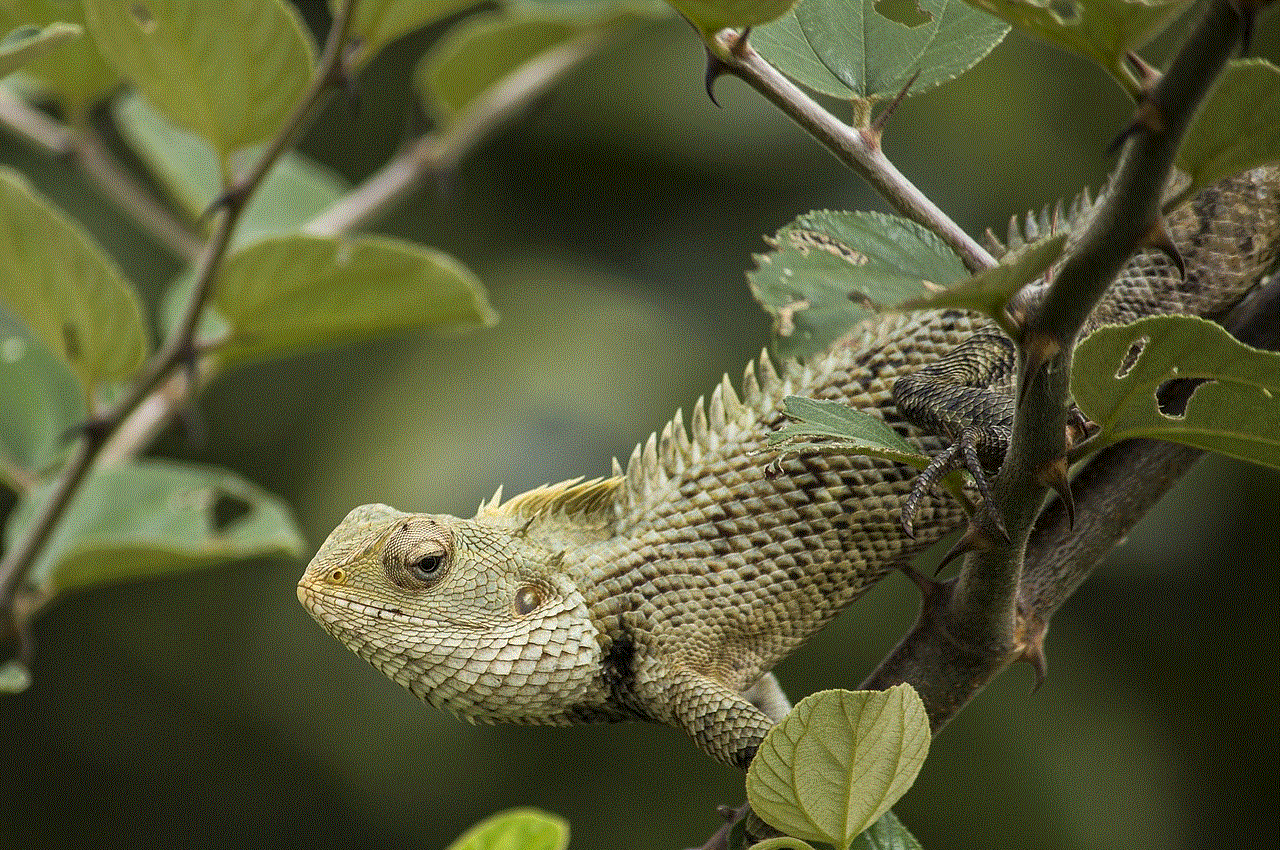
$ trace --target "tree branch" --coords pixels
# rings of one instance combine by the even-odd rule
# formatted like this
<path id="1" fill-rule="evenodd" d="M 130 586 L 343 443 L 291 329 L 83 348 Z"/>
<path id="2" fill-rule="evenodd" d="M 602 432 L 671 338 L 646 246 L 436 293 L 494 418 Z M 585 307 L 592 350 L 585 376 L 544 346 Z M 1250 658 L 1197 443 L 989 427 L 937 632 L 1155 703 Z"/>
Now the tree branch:
<path id="1" fill-rule="evenodd" d="M 30 653 L 24 622 L 15 604 L 21 583 L 106 444 L 137 407 L 194 356 L 193 343 L 198 323 L 216 280 L 216 273 L 247 203 L 276 160 L 298 136 L 323 96 L 338 80 L 353 0 L 347 0 L 337 11 L 312 84 L 270 144 L 247 174 L 227 190 L 210 238 L 198 260 L 193 290 L 178 324 L 160 349 L 150 358 L 129 390 L 110 409 L 88 421 L 47 501 L 23 536 L 13 542 L 0 564 L 0 643 L 16 637 L 21 659 Z"/>
<path id="2" fill-rule="evenodd" d="M 754 88 L 857 173 L 899 213 L 934 232 L 955 250 L 972 274 L 993 267 L 997 262 L 990 254 L 905 177 L 888 159 L 880 148 L 878 133 L 870 129 L 859 129 L 844 123 L 823 108 L 765 60 L 733 30 L 723 30 L 707 41 L 708 49 L 725 70 Z"/>

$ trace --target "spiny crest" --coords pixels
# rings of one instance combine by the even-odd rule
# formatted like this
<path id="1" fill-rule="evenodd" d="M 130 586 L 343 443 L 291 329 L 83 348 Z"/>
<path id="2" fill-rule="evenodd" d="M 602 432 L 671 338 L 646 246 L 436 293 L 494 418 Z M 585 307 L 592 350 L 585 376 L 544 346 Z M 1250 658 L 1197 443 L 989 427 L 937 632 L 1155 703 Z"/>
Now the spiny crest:
<path id="1" fill-rule="evenodd" d="M 681 410 L 660 430 L 635 448 L 623 472 L 615 460 L 615 473 L 625 475 L 625 503 L 631 506 L 643 505 L 657 489 L 684 472 L 736 436 L 735 429 L 745 426 L 744 417 L 756 419 L 778 404 L 785 388 L 766 352 L 762 352 L 758 360 L 748 364 L 744 372 L 741 399 L 726 374 L 707 400 L 700 398 L 692 407 L 688 429 Z"/>
<path id="2" fill-rule="evenodd" d="M 1017 215 L 1011 216 L 1003 243 L 989 228 L 985 234 L 986 247 L 998 258 L 1044 236 L 1076 229 L 1085 216 L 1092 210 L 1096 202 L 1087 188 L 1076 195 L 1073 200 L 1066 204 L 1061 200 L 1038 211 L 1028 211 L 1021 220 Z"/>
<path id="3" fill-rule="evenodd" d="M 554 484 L 543 485 L 513 497 L 505 502 L 501 502 L 502 490 L 500 486 L 489 502 L 482 502 L 475 518 L 525 520 L 560 517 L 579 519 L 596 518 L 603 522 L 614 519 L 612 508 L 624 481 L 618 477 L 587 479 L 579 477 Z"/>

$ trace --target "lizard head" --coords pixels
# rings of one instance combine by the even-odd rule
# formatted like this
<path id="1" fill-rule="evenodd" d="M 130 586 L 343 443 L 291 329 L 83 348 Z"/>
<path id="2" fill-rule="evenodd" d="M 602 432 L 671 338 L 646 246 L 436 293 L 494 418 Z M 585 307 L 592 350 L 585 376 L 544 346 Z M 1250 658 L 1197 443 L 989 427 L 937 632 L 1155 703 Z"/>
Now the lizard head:
<path id="1" fill-rule="evenodd" d="M 419 698 L 474 721 L 547 722 L 576 704 L 584 704 L 601 668 L 597 633 L 578 588 L 557 569 L 561 557 L 501 523 L 436 515 L 403 513 L 382 504 L 356 507 L 330 534 L 300 579 L 297 595 L 310 614 L 330 633 Z"/>

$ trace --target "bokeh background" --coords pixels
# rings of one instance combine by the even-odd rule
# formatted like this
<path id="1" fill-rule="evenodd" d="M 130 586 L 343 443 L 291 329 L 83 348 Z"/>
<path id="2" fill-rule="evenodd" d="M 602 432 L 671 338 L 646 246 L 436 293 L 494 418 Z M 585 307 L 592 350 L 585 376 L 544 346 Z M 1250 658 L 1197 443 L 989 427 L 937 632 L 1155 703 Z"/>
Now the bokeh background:
<path id="1" fill-rule="evenodd" d="M 458 338 L 415 336 L 239 370 L 221 378 L 199 402 L 205 440 L 166 433 L 156 453 L 224 465 L 284 496 L 314 548 L 351 506 L 370 501 L 466 515 L 501 482 L 509 493 L 578 474 L 594 475 L 752 356 L 767 342 L 768 320 L 749 298 L 743 275 L 766 235 L 810 208 L 884 208 L 853 176 L 743 84 L 721 80 L 719 110 L 703 94 L 701 49 L 691 32 L 675 21 L 656 24 L 593 58 L 470 158 L 448 181 L 425 186 L 376 228 L 450 251 L 480 274 L 502 319 L 498 327 Z M 0 842 L 6 846 L 443 846 L 480 817 L 513 805 L 536 804 L 571 820 L 574 848 L 667 848 L 697 845 L 718 826 L 713 806 L 742 800 L 742 776 L 708 761 L 675 731 L 635 724 L 568 730 L 469 726 L 426 708 L 321 631 L 295 601 L 300 563 L 268 561 L 81 593 L 58 604 L 36 622 L 35 686 L 22 695 L 0 697 Z M 1055 619 L 1049 638 L 1050 680 L 1033 696 L 1031 671 L 1016 667 L 992 685 L 937 739 L 919 780 L 896 810 L 926 847 L 1160 848 L 1277 846 L 1277 625 L 1280 475 L 1209 458 L 1147 519 Z M 904 103 L 884 142 L 897 165 L 973 233 L 1101 180 L 1109 165 L 1103 149 L 1129 115 L 1124 97 L 1101 72 L 1013 33 L 969 75 Z M 358 103 L 333 102 L 303 144 L 304 151 L 354 182 L 370 174 L 421 127 L 409 77 L 414 62 L 442 30 L 439 26 L 395 44 L 361 76 Z M 778 671 L 793 699 L 820 688 L 855 685 L 911 623 L 916 602 L 908 582 L 891 576 Z M 100 197 L 84 194 L 75 172 L 0 135 L 0 162 L 19 168 L 93 231 L 152 299 L 179 269 Z M 1254 52 L 1276 58 L 1280 45 L 1274 12 L 1260 26 Z M 318 32 L 326 17 L 307 7 Z"/>

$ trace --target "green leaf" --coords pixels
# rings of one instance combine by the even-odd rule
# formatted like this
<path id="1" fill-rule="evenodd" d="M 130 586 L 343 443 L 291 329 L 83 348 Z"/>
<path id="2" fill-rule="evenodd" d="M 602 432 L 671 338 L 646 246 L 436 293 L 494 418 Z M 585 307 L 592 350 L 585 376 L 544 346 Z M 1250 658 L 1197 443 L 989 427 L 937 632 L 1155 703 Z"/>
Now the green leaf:
<path id="1" fill-rule="evenodd" d="M 356 0 L 350 29 L 353 45 L 351 60 L 354 66 L 364 65 L 384 47 L 396 39 L 416 29 L 446 18 L 462 10 L 478 4 L 479 0 Z M 328 0 L 330 11 L 335 15 L 342 0 Z"/>
<path id="2" fill-rule="evenodd" d="M 127 378 L 136 371 L 147 351 L 148 341 L 140 301 L 132 286 L 84 230 L 39 195 L 18 175 L 0 168 L 0 301 L 33 332 L 43 345 L 63 359 L 86 387 L 92 389 L 104 381 Z"/>
<path id="3" fill-rule="evenodd" d="M 104 98 L 120 84 L 120 76 L 106 63 L 94 39 L 81 37 L 65 44 L 54 53 L 36 59 L 22 69 L 22 76 L 35 82 L 40 89 L 63 106 L 69 115 L 83 114 L 90 106 Z M 84 10 L 81 3 L 64 0 L 11 0 L 0 6 L 0 32 L 7 32 L 21 25 L 44 27 L 60 24 L 85 27 Z"/>
<path id="4" fill-rule="evenodd" d="M 1159 316 L 1126 325 L 1100 328 L 1076 346 L 1071 387 L 1080 410 L 1103 429 L 1095 438 L 1098 447 L 1139 436 L 1172 441 L 1280 470 L 1280 353 L 1262 351 L 1239 342 L 1217 324 L 1198 318 L 1183 316 Z M 1182 415 L 1166 415 L 1155 396 L 1159 387 L 1176 378 L 1206 379 L 1197 387 Z M 1129 364 L 1132 353 L 1140 349 L 1136 362 Z"/>
<path id="5" fill-rule="evenodd" d="M 910 88 L 911 95 L 926 91 L 964 72 L 989 53 L 1009 30 L 1006 24 L 958 0 L 919 0 L 917 7 L 922 16 L 914 26 L 882 15 L 878 0 L 802 0 L 791 13 L 774 23 L 752 32 L 751 42 L 758 52 L 794 80 L 814 90 L 837 97 L 874 99 L 895 96 L 917 70 L 921 73 Z"/>
<path id="6" fill-rule="evenodd" d="M 814 850 L 811 844 L 790 836 L 776 836 L 751 845 L 750 850 Z"/>
<path id="7" fill-rule="evenodd" d="M 19 693 L 27 689 L 31 683 L 31 677 L 29 672 L 23 664 L 15 660 L 11 660 L 0 666 L 0 693 Z"/>
<path id="8" fill-rule="evenodd" d="M 1062 255 L 1068 234 L 1064 232 L 1042 238 L 1006 254 L 996 266 L 957 284 L 923 298 L 908 300 L 901 305 L 902 309 L 917 310 L 955 308 L 982 312 L 1000 322 L 1004 321 L 1004 305 L 1023 287 L 1041 277 Z"/>
<path id="9" fill-rule="evenodd" d="M 783 446 L 795 451 L 808 451 L 820 448 L 832 448 L 843 453 L 870 454 L 921 468 L 928 465 L 929 458 L 922 454 L 881 419 L 840 402 L 795 396 L 784 398 L 785 413 L 795 421 L 769 434 L 767 443 L 771 446 Z M 817 438 L 830 441 L 821 443 L 801 442 L 807 439 Z"/>
<path id="10" fill-rule="evenodd" d="M 727 27 L 741 28 L 760 25 L 774 20 L 788 11 L 797 0 L 667 0 L 671 5 L 707 37 Z"/>
<path id="11" fill-rule="evenodd" d="M 473 274 L 445 254 L 410 243 L 375 236 L 351 239 L 294 236 L 267 238 L 229 256 L 220 274 L 212 299 L 230 331 L 217 352 L 224 364 L 261 360 L 293 352 L 317 349 L 415 327 L 451 328 L 490 324 L 496 320 L 479 283 Z"/>
<path id="12" fill-rule="evenodd" d="M 193 570 L 232 560 L 273 555 L 300 556 L 305 545 L 284 505 L 273 496 L 225 470 L 152 460 L 98 470 L 83 484 L 30 571 L 22 613 L 25 620 L 54 598 L 74 589 Z M 11 543 L 22 535 L 50 497 L 53 482 L 32 491 L 20 501 L 7 523 L 5 539 Z"/>
<path id="13" fill-rule="evenodd" d="M 806 357 L 824 349 L 884 304 L 895 304 L 966 278 L 966 267 L 942 240 L 922 227 L 907 220 L 878 213 L 817 211 L 799 217 L 768 240 L 772 252 L 754 257 L 758 267 L 747 274 L 753 296 L 774 318 L 774 345 L 780 357 Z"/>
<path id="14" fill-rule="evenodd" d="M 222 191 L 214 151 L 201 138 L 175 126 L 153 109 L 137 93 L 127 93 L 113 103 L 113 115 L 123 137 L 193 220 L 207 210 Z M 341 177 L 294 150 L 282 155 L 253 196 L 241 217 L 234 239 L 235 246 L 243 246 L 266 236 L 292 233 L 337 201 L 349 188 Z M 261 154 L 261 146 L 244 149 L 233 157 L 233 165 L 246 167 Z"/>
<path id="15" fill-rule="evenodd" d="M 856 839 L 851 846 L 853 850 L 923 850 L 922 846 L 901 823 L 892 811 L 886 811 L 883 815 Z"/>
<path id="16" fill-rule="evenodd" d="M 555 815 L 531 808 L 510 810 L 494 815 L 475 825 L 449 846 L 448 850 L 566 850 L 569 840 L 569 826 L 565 820 Z"/>
<path id="17" fill-rule="evenodd" d="M 76 25 L 62 22 L 54 22 L 43 28 L 37 25 L 24 25 L 14 29 L 0 41 L 0 77 L 4 77 L 26 64 L 47 53 L 55 47 L 78 38 L 83 34 L 82 28 Z"/>
<path id="18" fill-rule="evenodd" d="M 910 787 L 923 763 L 930 743 L 929 722 L 921 699 L 909 685 L 901 684 L 884 691 L 823 690 L 800 701 L 789 715 L 767 734 L 748 770 L 746 789 L 751 807 L 763 820 L 788 835 L 847 848 L 854 838 L 887 811 Z"/>
<path id="19" fill-rule="evenodd" d="M 1125 52 L 1142 46 L 1181 14 L 1191 0 L 967 0 L 993 14 L 1057 47 L 1085 56 L 1103 67 L 1128 89 L 1133 90 L 1134 80 L 1122 63 Z"/>
<path id="20" fill-rule="evenodd" d="M 108 47 L 108 60 L 136 85 L 149 102 L 172 122 L 205 138 L 224 160 L 241 147 L 264 142 L 276 134 L 309 85 L 315 61 L 314 48 L 295 8 L 282 0 L 132 0 L 85 0 L 89 28 L 100 44 Z"/>
<path id="21" fill-rule="evenodd" d="M 448 126 L 478 99 L 518 68 L 542 54 L 573 39 L 589 28 L 570 19 L 518 18 L 495 12 L 471 17 L 448 32 L 420 61 L 415 72 L 416 87 L 423 102 L 440 125 Z"/>
<path id="22" fill-rule="evenodd" d="M 517 16 L 572 20 L 582 24 L 608 22 L 627 17 L 650 19 L 670 17 L 673 9 L 665 0 L 507 0 L 505 7 Z"/>
<path id="23" fill-rule="evenodd" d="M 1183 141 L 1177 157 L 1177 167 L 1190 175 L 1193 181 L 1183 192 L 1190 195 L 1226 177 L 1280 158 L 1280 68 L 1260 58 L 1233 61 L 1201 109 Z"/>
<path id="24" fill-rule="evenodd" d="M 74 376 L 63 362 L 52 354 L 22 325 L 0 305 L 0 481 L 6 480 L 16 490 L 22 482 L 14 478 L 14 473 L 26 473 L 25 477 L 33 477 L 53 467 L 65 453 L 71 430 L 85 419 L 84 397 Z"/>

